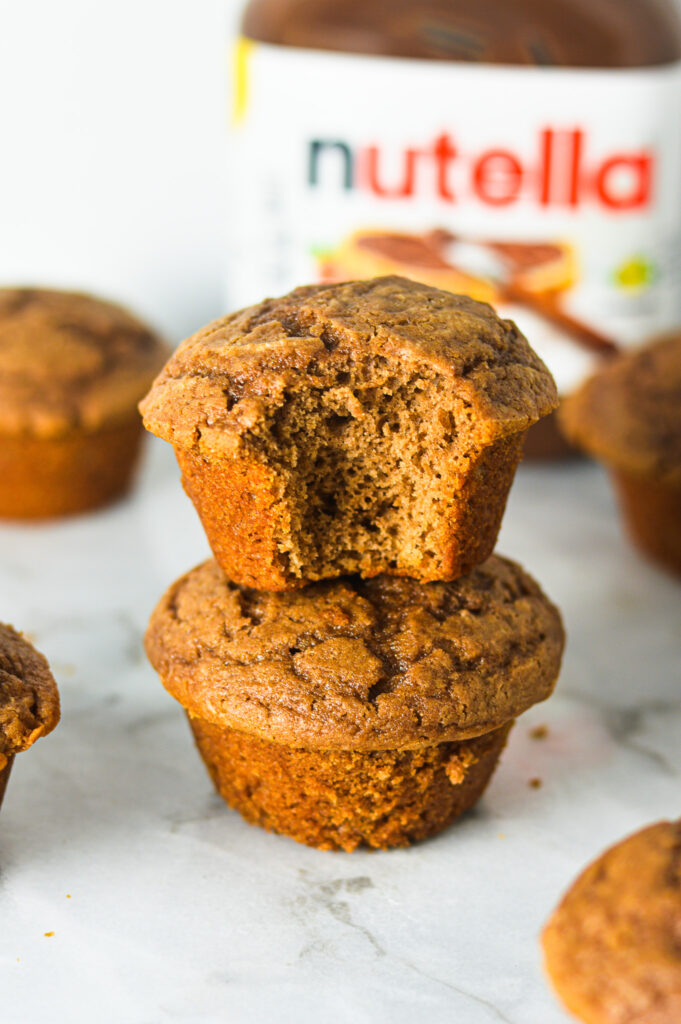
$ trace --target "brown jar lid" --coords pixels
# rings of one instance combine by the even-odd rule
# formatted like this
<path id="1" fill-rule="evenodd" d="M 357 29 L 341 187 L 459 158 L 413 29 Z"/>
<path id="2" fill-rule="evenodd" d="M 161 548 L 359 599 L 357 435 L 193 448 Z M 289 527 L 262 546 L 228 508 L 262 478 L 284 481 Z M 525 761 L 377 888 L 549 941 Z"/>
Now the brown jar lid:
<path id="1" fill-rule="evenodd" d="M 313 0 L 250 0 L 243 19 L 243 33 L 252 39 L 289 46 L 388 56 L 489 63 L 598 68 L 650 66 L 673 62 L 681 57 L 681 35 L 678 16 L 670 0 L 548 0 Z"/>

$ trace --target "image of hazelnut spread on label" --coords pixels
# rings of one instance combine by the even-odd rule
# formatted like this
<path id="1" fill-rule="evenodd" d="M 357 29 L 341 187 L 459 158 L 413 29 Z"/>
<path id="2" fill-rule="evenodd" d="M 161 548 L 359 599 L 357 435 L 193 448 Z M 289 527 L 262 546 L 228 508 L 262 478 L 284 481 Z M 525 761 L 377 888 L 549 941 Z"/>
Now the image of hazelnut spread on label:
<path id="1" fill-rule="evenodd" d="M 235 52 L 230 170 L 232 203 L 227 284 L 230 309 L 310 280 L 333 282 L 394 273 L 494 304 L 501 315 L 515 320 L 552 371 L 561 394 L 569 393 L 609 354 L 681 324 L 681 201 L 681 44 L 675 12 L 646 0 L 629 5 L 614 24 L 601 3 L 561 2 L 553 13 L 531 0 L 487 4 L 502 13 L 490 20 L 468 0 L 429 0 L 426 4 L 384 3 L 327 2 L 303 17 L 300 1 L 251 0 Z"/>

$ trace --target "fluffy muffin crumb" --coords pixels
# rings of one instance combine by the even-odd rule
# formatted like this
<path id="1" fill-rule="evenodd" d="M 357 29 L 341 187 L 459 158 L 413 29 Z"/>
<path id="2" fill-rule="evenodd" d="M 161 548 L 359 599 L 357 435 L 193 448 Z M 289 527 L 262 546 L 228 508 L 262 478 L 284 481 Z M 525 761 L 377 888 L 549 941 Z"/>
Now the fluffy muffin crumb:
<path id="1" fill-rule="evenodd" d="M 186 341 L 174 355 L 140 406 L 147 429 L 174 444 L 187 492 L 197 508 L 217 560 L 233 581 L 264 589 L 287 589 L 320 579 L 357 572 L 366 577 L 388 572 L 426 580 L 454 579 L 491 554 L 527 428 L 558 404 L 553 379 L 513 323 L 501 320 L 489 306 L 393 276 L 339 285 L 306 287 L 217 321 Z"/>

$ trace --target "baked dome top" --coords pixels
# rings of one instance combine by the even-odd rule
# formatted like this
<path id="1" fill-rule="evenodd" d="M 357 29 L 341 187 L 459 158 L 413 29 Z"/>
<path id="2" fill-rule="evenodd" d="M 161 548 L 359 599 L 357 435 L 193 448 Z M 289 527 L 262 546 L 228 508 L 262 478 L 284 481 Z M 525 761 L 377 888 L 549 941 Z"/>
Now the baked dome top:
<path id="1" fill-rule="evenodd" d="M 196 446 L 206 455 L 233 451 L 235 442 L 283 402 L 293 388 L 338 386 L 339 365 L 346 368 L 349 354 L 352 360 L 435 370 L 454 383 L 457 396 L 466 411 L 467 426 L 481 445 L 525 429 L 557 406 L 556 386 L 549 372 L 512 321 L 501 320 L 487 304 L 395 276 L 337 284 L 307 286 L 220 319 L 186 340 L 176 351 L 141 404 L 145 425 L 151 432 L 186 450 Z"/>
<path id="2" fill-rule="evenodd" d="M 59 699 L 57 687 L 46 659 L 20 634 L 10 626 L 0 623 L 0 770 L 4 769 L 8 758 L 32 745 L 38 738 L 51 732 L 59 721 Z"/>
<path id="3" fill-rule="evenodd" d="M 137 404 L 168 355 L 168 349 L 152 331 L 121 307 L 87 295 L 46 289 L 15 288 L 0 290 L 0 433 L 27 434 L 43 437 L 58 436 L 74 428 L 91 431 L 135 417 Z"/>
<path id="4" fill-rule="evenodd" d="M 475 736 L 499 727 L 551 693 L 559 671 L 564 638 L 560 615 L 534 582 L 517 564 L 495 556 L 456 582 L 420 584 L 410 578 L 381 576 L 365 581 L 356 576 L 313 584 L 302 590 L 279 593 L 245 589 L 229 581 L 214 561 L 205 562 L 178 580 L 164 596 L 151 617 L 146 636 L 146 652 L 170 693 L 194 716 L 292 746 L 363 750 L 414 747 Z"/>

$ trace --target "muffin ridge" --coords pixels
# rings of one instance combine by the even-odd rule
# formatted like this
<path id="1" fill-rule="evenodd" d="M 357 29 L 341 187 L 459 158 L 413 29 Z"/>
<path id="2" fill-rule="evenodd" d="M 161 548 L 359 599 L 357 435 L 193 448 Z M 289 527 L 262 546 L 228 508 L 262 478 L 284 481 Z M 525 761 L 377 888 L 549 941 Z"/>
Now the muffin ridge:
<path id="1" fill-rule="evenodd" d="M 342 749 L 375 749 L 418 745 L 472 737 L 506 723 L 533 703 L 548 696 L 557 677 L 563 640 L 559 614 L 530 577 L 512 563 L 495 556 L 456 584 L 423 584 L 404 578 L 382 577 L 360 582 L 353 578 L 321 583 L 285 595 L 254 592 L 231 583 L 212 560 L 196 568 L 171 587 L 152 616 L 146 638 L 147 654 L 169 690 L 194 715 L 277 742 Z M 459 591 L 462 596 L 447 607 L 446 590 Z M 381 622 L 371 600 L 383 606 Z M 244 596 L 247 602 L 246 617 L 241 613 Z"/>

